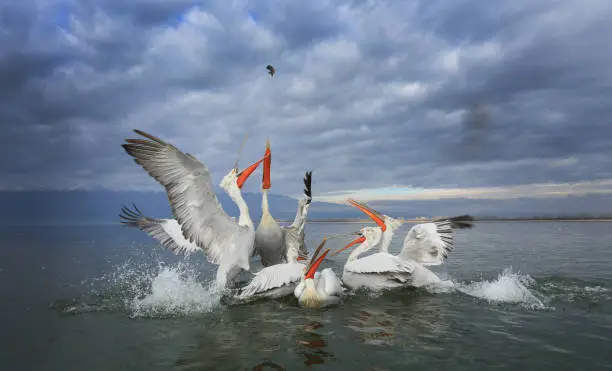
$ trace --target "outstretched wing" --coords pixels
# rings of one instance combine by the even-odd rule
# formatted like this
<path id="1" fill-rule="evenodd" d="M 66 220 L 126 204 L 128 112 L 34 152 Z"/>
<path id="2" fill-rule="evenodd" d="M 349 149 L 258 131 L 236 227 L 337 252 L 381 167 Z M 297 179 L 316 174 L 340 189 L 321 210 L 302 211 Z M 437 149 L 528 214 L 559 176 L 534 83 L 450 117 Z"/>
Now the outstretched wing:
<path id="1" fill-rule="evenodd" d="M 305 243 L 305 232 L 304 232 L 307 219 L 308 210 L 312 200 L 312 171 L 307 171 L 303 180 L 304 184 L 304 197 L 298 201 L 298 205 L 295 217 L 291 226 L 283 228 L 286 236 L 287 245 L 289 245 L 289 241 L 291 241 L 298 244 L 298 254 L 303 257 L 308 257 L 308 252 Z"/>
<path id="2" fill-rule="evenodd" d="M 244 287 L 238 296 L 239 299 L 243 299 L 262 294 L 270 290 L 290 284 L 299 282 L 304 271 L 305 265 L 297 263 L 288 263 L 286 264 L 278 264 L 267 267 L 256 273 L 255 276 L 248 285 Z"/>
<path id="3" fill-rule="evenodd" d="M 425 223 L 414 225 L 408 232 L 404 240 L 403 248 L 398 255 L 399 258 L 405 260 L 410 259 L 424 265 L 441 265 L 447 258 L 449 253 L 454 249 L 453 226 L 453 221 L 449 218 L 444 218 Z"/>
<path id="4" fill-rule="evenodd" d="M 126 139 L 127 144 L 122 145 L 128 154 L 165 188 L 175 218 L 180 226 L 185 239 L 196 244 L 204 250 L 208 260 L 214 264 L 219 264 L 230 243 L 248 232 L 248 228 L 240 226 L 228 216 L 219 203 L 211 183 L 210 174 L 206 166 L 190 154 L 186 154 L 175 147 L 151 135 L 138 130 L 133 131 L 149 139 Z"/>
<path id="5" fill-rule="evenodd" d="M 143 215 L 141 211 L 133 203 L 134 211 L 124 206 L 122 208 L 122 214 L 118 215 L 122 218 L 121 223 L 127 226 L 139 228 L 161 243 L 162 246 L 178 255 L 182 253 L 187 255 L 194 252 L 203 250 L 195 244 L 185 239 L 182 233 L 181 227 L 175 219 L 161 219 L 151 218 Z"/>

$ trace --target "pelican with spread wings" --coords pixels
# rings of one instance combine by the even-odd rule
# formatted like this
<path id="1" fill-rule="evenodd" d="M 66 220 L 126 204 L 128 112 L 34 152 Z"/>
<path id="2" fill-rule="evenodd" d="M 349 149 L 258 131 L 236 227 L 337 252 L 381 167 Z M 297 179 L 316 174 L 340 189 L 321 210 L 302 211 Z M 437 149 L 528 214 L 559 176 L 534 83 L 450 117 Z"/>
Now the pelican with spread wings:
<path id="1" fill-rule="evenodd" d="M 204 251 L 208 261 L 218 266 L 216 277 L 217 289 L 235 286 L 234 278 L 243 270 L 250 271 L 250 260 L 253 251 L 255 234 L 254 227 L 247 205 L 242 196 L 241 189 L 248 178 L 265 159 L 259 160 L 239 173 L 237 165 L 221 180 L 220 186 L 238 206 L 240 214 L 237 222 L 224 211 L 215 194 L 208 168 L 192 155 L 184 153 L 174 146 L 152 135 L 139 130 L 133 131 L 147 139 L 126 139 L 127 143 L 122 145 L 125 150 L 136 162 L 165 188 L 171 207 L 174 219 L 158 220 L 144 219 L 138 214 L 126 215 L 128 224 L 132 223 L 148 233 L 171 249 L 183 251 L 193 251 L 196 246 Z"/>

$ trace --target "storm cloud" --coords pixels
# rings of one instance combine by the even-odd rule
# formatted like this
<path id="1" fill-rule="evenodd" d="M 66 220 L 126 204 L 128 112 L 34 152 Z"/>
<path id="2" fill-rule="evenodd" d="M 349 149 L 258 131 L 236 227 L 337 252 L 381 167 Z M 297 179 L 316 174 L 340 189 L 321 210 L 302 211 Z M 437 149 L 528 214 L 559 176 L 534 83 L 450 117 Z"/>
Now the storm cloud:
<path id="1" fill-rule="evenodd" d="M 257 159 L 264 153 L 265 139 L 270 137 L 273 154 L 272 192 L 298 196 L 304 171 L 313 168 L 316 194 L 344 195 L 353 190 L 398 187 L 425 189 L 441 189 L 509 187 L 516 193 L 529 184 L 605 182 L 612 178 L 612 48 L 612 3 L 608 1 L 528 0 L 494 2 L 445 0 L 411 1 L 231 1 L 141 0 L 128 2 L 112 0 L 58 1 L 26 0 L 4 4 L 0 13 L 0 155 L 0 189 L 83 189 L 160 190 L 160 186 L 125 154 L 119 144 L 137 128 L 153 134 L 200 158 L 211 170 L 217 182 L 234 164 L 245 132 L 250 136 L 240 159 L 243 164 Z M 264 66 L 271 63 L 278 71 L 271 79 Z M 258 181 L 251 180 L 244 189 L 258 191 Z"/>

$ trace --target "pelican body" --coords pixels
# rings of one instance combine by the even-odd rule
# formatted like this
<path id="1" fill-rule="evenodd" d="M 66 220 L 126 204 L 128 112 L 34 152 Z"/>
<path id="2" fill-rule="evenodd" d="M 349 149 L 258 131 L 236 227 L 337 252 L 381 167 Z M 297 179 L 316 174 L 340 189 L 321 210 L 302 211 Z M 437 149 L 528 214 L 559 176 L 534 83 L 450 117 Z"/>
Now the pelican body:
<path id="1" fill-rule="evenodd" d="M 269 203 L 268 196 L 271 185 L 270 181 L 271 175 L 271 156 L 270 143 L 268 139 L 266 146 L 265 158 L 263 166 L 262 195 L 262 214 L 260 222 L 255 233 L 255 248 L 254 253 L 259 255 L 263 266 L 266 267 L 288 262 L 288 245 L 298 243 L 300 255 L 307 255 L 307 251 L 304 240 L 305 236 L 304 232 L 305 228 L 308 210 L 311 202 L 311 180 L 312 172 L 306 172 L 304 180 L 305 187 L 304 192 L 304 197 L 298 201 L 298 206 L 293 223 L 287 227 L 281 227 L 272 216 L 269 209 Z"/>
<path id="2" fill-rule="evenodd" d="M 298 299 L 298 303 L 301 307 L 315 309 L 338 304 L 344 295 L 344 291 L 339 280 L 331 268 L 323 269 L 319 275 L 315 275 L 316 271 L 330 251 L 328 248 L 320 257 L 316 257 L 326 242 L 325 238 L 315 252 L 312 257 L 309 265 L 301 280 L 294 291 L 294 296 Z"/>
<path id="3" fill-rule="evenodd" d="M 413 273 L 416 267 L 411 262 L 403 261 L 397 257 L 385 252 L 378 252 L 359 259 L 360 255 L 371 249 L 379 243 L 382 237 L 382 232 L 380 227 L 364 227 L 361 231 L 359 237 L 333 254 L 335 255 L 354 245 L 360 244 L 350 254 L 343 269 L 342 281 L 344 285 L 354 290 L 361 288 L 365 288 L 374 291 L 397 288 L 411 285 L 413 278 Z"/>

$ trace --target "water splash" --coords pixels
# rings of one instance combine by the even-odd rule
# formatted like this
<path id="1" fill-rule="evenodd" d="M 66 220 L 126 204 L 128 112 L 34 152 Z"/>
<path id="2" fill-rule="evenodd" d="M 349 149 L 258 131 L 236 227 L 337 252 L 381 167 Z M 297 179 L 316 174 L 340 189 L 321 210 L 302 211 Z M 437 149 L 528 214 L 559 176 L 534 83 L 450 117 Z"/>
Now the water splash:
<path id="1" fill-rule="evenodd" d="M 210 312 L 219 306 L 221 296 L 208 285 L 204 285 L 200 283 L 191 275 L 187 274 L 178 267 L 164 267 L 159 272 L 151 281 L 151 286 L 150 293 L 128 299 L 127 304 L 131 309 L 134 317 L 153 317 L 181 315 L 191 315 L 201 313 Z"/>
<path id="2" fill-rule="evenodd" d="M 69 306 L 62 304 L 71 314 L 77 314 L 94 311 L 108 310 L 113 311 L 127 311 L 132 318 L 141 317 L 151 317 L 155 318 L 164 317 L 185 316 L 210 312 L 221 307 L 221 294 L 214 290 L 214 283 L 203 280 L 203 275 L 209 276 L 199 264 L 193 264 L 186 260 L 181 261 L 171 264 L 166 264 L 162 262 L 146 261 L 137 258 L 128 260 L 122 264 L 115 266 L 110 273 L 84 281 L 82 285 L 88 287 L 90 294 L 86 297 L 75 300 Z"/>
<path id="3" fill-rule="evenodd" d="M 459 291 L 470 296 L 485 300 L 491 303 L 507 303 L 518 304 L 528 309 L 541 310 L 549 309 L 528 287 L 534 284 L 535 280 L 528 275 L 523 275 L 513 272 L 511 268 L 506 268 L 500 273 L 496 279 L 489 281 L 475 281 L 468 283 L 456 283 L 455 288 Z"/>

